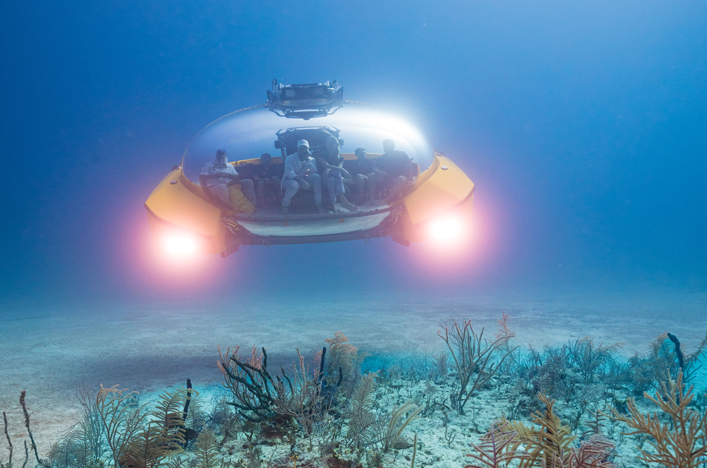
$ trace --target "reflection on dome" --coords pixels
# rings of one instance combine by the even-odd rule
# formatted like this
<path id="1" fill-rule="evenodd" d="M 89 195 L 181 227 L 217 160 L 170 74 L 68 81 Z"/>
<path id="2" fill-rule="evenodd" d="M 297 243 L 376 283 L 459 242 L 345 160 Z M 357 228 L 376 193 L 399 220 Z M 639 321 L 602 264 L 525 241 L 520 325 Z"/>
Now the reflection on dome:
<path id="1" fill-rule="evenodd" d="M 230 161 L 235 161 L 258 158 L 262 153 L 269 152 L 275 157 L 294 153 L 294 148 L 288 147 L 276 148 L 275 143 L 278 139 L 278 134 L 290 129 L 317 129 L 321 127 L 328 127 L 340 131 L 338 136 L 343 142 L 341 153 L 353 153 L 359 147 L 365 148 L 371 153 L 382 153 L 382 142 L 386 139 L 394 139 L 397 149 L 405 152 L 424 170 L 432 163 L 434 156 L 432 147 L 418 130 L 400 117 L 386 113 L 375 107 L 361 104 L 347 103 L 344 107 L 333 114 L 308 120 L 288 119 L 279 116 L 262 106 L 235 112 L 219 119 L 202 130 L 191 143 L 184 154 L 184 171 L 191 180 L 197 180 L 198 172 L 205 162 L 212 159 L 217 149 L 222 148 L 226 149 Z"/>

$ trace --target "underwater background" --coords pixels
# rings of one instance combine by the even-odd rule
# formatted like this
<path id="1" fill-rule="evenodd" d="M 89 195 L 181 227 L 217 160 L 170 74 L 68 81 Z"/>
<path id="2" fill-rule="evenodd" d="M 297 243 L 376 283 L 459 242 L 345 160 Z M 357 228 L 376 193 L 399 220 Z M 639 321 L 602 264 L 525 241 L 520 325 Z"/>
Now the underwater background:
<path id="1" fill-rule="evenodd" d="M 296 358 L 295 347 L 311 355 L 341 330 L 359 350 L 375 356 L 410 352 L 434 354 L 447 349 L 436 333 L 446 319 L 471 320 L 494 331 L 506 310 L 518 345 L 558 346 L 590 335 L 597 344 L 625 343 L 616 356 L 644 353 L 663 332 L 671 331 L 694 352 L 707 330 L 707 3 L 696 1 L 322 2 L 132 1 L 115 2 L 22 2 L 4 6 L 0 30 L 2 159 L 6 176 L 2 190 L 0 242 L 0 409 L 15 417 L 13 435 L 25 437 L 16 396 L 26 389 L 43 452 L 81 417 L 73 388 L 82 382 L 93 390 L 118 384 L 143 392 L 177 387 L 189 377 L 208 395 L 207 384 L 220 385 L 216 346 L 265 346 L 285 366 Z M 224 260 L 216 255 L 184 268 L 163 265 L 152 252 L 144 202 L 200 129 L 226 113 L 263 102 L 272 77 L 286 84 L 339 80 L 348 99 L 379 104 L 417 124 L 435 146 L 460 166 L 476 184 L 473 225 L 468 249 L 451 255 L 423 245 L 404 247 L 388 239 L 339 243 L 244 248 Z M 459 455 L 427 466 L 464 466 L 464 455 Z M 469 453 L 469 442 L 459 439 L 455 454 Z M 704 372 L 693 377 L 697 388 L 707 388 Z"/>

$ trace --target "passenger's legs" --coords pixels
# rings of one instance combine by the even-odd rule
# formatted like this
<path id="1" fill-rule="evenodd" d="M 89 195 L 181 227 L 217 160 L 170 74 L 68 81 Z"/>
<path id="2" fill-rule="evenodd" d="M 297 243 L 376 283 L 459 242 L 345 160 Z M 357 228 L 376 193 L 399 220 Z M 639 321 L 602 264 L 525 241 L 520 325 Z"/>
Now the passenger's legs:
<path id="1" fill-rule="evenodd" d="M 346 209 L 351 212 L 356 212 L 358 211 L 358 207 L 348 201 L 344 193 L 342 193 L 338 195 L 342 207 Z"/>
<path id="2" fill-rule="evenodd" d="M 386 198 L 386 202 L 390 202 L 395 200 L 402 195 L 403 192 L 407 185 L 408 179 L 404 176 L 399 176 L 392 180 L 388 195 Z"/>
<path id="3" fill-rule="evenodd" d="M 356 198 L 361 201 L 365 201 L 366 196 L 367 180 L 368 179 L 365 175 L 357 174 L 352 178 L 351 185 L 355 194 Z"/>
<path id="4" fill-rule="evenodd" d="M 207 187 L 208 192 L 214 197 L 225 204 L 227 207 L 231 207 L 230 197 L 227 185 L 223 184 L 220 184 Z"/>
<path id="5" fill-rule="evenodd" d="M 372 200 L 376 198 L 377 194 L 378 187 L 383 183 L 384 176 L 378 172 L 375 172 L 368 175 L 367 180 L 368 178 L 368 184 L 369 200 Z"/>
<path id="6" fill-rule="evenodd" d="M 257 186 L 257 201 L 259 202 L 260 206 L 264 205 L 264 203 L 266 196 L 265 185 L 265 181 L 261 180 L 259 180 Z"/>
<path id="7" fill-rule="evenodd" d="M 285 193 L 283 198 L 282 205 L 284 207 L 289 207 L 291 203 L 292 197 L 298 192 L 300 188 L 299 183 L 295 180 L 290 179 L 286 179 L 282 181 L 281 186 L 285 189 Z M 321 198 L 321 186 L 320 188 L 320 200 Z"/>
<path id="8" fill-rule="evenodd" d="M 251 179 L 243 179 L 238 182 L 241 184 L 241 190 L 245 197 L 255 206 L 257 201 L 253 182 Z"/>
<path id="9" fill-rule="evenodd" d="M 338 192 L 337 189 L 337 184 L 338 182 L 336 177 L 330 172 L 328 177 L 326 178 L 328 191 L 332 206 L 335 210 L 336 196 Z"/>
<path id="10" fill-rule="evenodd" d="M 315 203 L 318 207 L 322 205 L 322 191 L 321 178 L 319 174 L 314 173 L 307 176 L 307 180 L 311 185 L 313 189 L 314 193 Z"/>

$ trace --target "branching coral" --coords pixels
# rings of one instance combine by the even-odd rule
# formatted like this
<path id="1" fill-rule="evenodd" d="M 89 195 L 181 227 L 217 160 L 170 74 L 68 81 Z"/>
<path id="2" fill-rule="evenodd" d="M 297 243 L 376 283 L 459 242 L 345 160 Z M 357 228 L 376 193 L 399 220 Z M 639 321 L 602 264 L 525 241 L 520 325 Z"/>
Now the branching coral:
<path id="1" fill-rule="evenodd" d="M 275 385 L 276 395 L 273 406 L 276 413 L 293 417 L 308 436 L 311 444 L 311 436 L 315 426 L 321 419 L 326 409 L 322 406 L 326 403 L 322 396 L 322 389 L 318 372 L 311 374 L 305 363 L 304 358 L 297 348 L 298 359 L 297 363 L 293 363 L 292 379 L 283 372 L 283 379 L 278 379 Z"/>
<path id="2" fill-rule="evenodd" d="M 578 368 L 585 383 L 590 383 L 594 381 L 597 372 L 609 364 L 616 353 L 622 345 L 618 343 L 604 347 L 603 343 L 596 346 L 591 338 L 586 337 L 569 343 L 566 347 L 566 353 L 570 364 Z"/>
<path id="3" fill-rule="evenodd" d="M 224 386 L 232 392 L 234 400 L 228 403 L 237 408 L 241 416 L 252 422 L 260 422 L 275 417 L 277 413 L 272 408 L 275 403 L 275 386 L 276 382 L 269 373 L 267 369 L 267 354 L 265 348 L 262 348 L 262 354 L 258 355 L 254 346 L 251 358 L 243 359 L 238 356 L 239 346 L 232 351 L 229 347 L 224 356 L 219 347 L 219 357 L 218 366 L 224 376 Z"/>
<path id="4" fill-rule="evenodd" d="M 468 465 L 469 468 L 499 468 L 513 462 L 518 462 L 518 468 L 608 468 L 613 466 L 608 458 L 614 447 L 609 441 L 601 437 L 595 437 L 581 443 L 579 447 L 572 446 L 575 437 L 571 435 L 569 426 L 562 424 L 561 420 L 554 412 L 554 401 L 539 393 L 538 397 L 545 406 L 545 411 L 533 413 L 532 421 L 535 426 L 527 426 L 518 422 L 508 422 L 504 419 L 483 437 L 480 445 L 471 444 L 476 452 L 468 455 L 481 464 Z"/>
<path id="5" fill-rule="evenodd" d="M 187 390 L 181 389 L 161 394 L 155 410 L 150 413 L 151 418 L 146 427 L 139 431 L 129 443 L 127 449 L 120 459 L 122 468 L 156 468 L 161 465 L 163 458 L 173 451 L 178 450 L 185 442 L 185 433 L 182 409 L 187 401 Z"/>
<path id="6" fill-rule="evenodd" d="M 219 348 L 220 359 L 218 365 L 224 376 L 224 387 L 231 390 L 234 400 L 228 403 L 238 409 L 241 416 L 252 422 L 260 422 L 280 416 L 294 417 L 307 434 L 311 436 L 314 426 L 320 419 L 327 402 L 331 402 L 331 398 L 323 398 L 323 381 L 318 370 L 311 374 L 298 349 L 298 361 L 293 364 L 293 373 L 291 378 L 281 367 L 281 375 L 272 376 L 267 369 L 267 351 L 262 347 L 262 354 L 258 354 L 254 347 L 251 358 L 243 359 L 238 356 L 238 346 L 232 353 L 229 348 L 224 357 Z"/>
<path id="7" fill-rule="evenodd" d="M 21 392 L 19 401 L 24 415 L 24 424 L 28 433 L 30 441 L 30 446 L 27 445 L 27 441 L 24 440 L 25 460 L 21 468 L 25 468 L 29 460 L 29 451 L 32 450 L 39 466 L 45 467 L 49 467 L 49 461 L 40 459 L 31 429 L 30 420 L 30 415 L 26 406 L 26 391 L 21 391 Z M 13 468 L 12 461 L 14 447 L 11 440 L 8 430 L 8 425 L 6 413 L 3 410 L 3 419 L 5 436 L 8 443 L 9 455 L 9 459 L 7 463 L 3 462 L 0 458 L 0 468 Z"/>
<path id="8" fill-rule="evenodd" d="M 197 440 L 195 448 L 196 454 L 196 466 L 199 468 L 214 468 L 221 467 L 223 464 L 218 454 L 218 446 L 214 434 L 210 431 L 207 430 L 202 432 Z"/>
<path id="9" fill-rule="evenodd" d="M 131 392 L 127 389 L 120 389 L 118 385 L 108 388 L 101 387 L 96 397 L 96 408 L 104 426 L 106 439 L 111 451 L 115 468 L 120 468 L 121 461 L 126 454 L 130 443 L 142 428 L 144 422 L 149 414 L 137 405 L 137 392 Z"/>
<path id="10" fill-rule="evenodd" d="M 411 401 L 409 401 L 402 406 L 394 408 L 391 414 L 383 440 L 383 445 L 384 451 L 387 451 L 402 440 L 402 434 L 406 427 L 414 420 L 418 418 L 423 408 L 416 405 Z"/>
<path id="11" fill-rule="evenodd" d="M 324 364 L 320 370 L 320 379 L 327 377 L 330 381 L 324 380 L 328 393 L 332 394 L 341 389 L 345 392 L 346 397 L 350 397 L 357 382 L 360 377 L 360 368 L 362 362 L 369 354 L 359 352 L 358 348 L 350 344 L 348 338 L 341 332 L 336 332 L 334 337 L 324 340 L 329 346 L 328 350 L 315 354 L 315 359 L 319 360 Z M 325 354 L 329 356 L 325 363 L 323 359 Z M 333 381 L 337 381 L 336 385 Z"/>
<path id="12" fill-rule="evenodd" d="M 378 421 L 378 417 L 372 410 L 373 399 L 376 386 L 376 373 L 367 373 L 363 377 L 355 389 L 349 407 L 344 416 L 348 421 L 346 436 L 346 444 L 351 447 L 360 448 L 368 444 L 375 436 L 375 428 Z"/>
<path id="13" fill-rule="evenodd" d="M 466 465 L 465 468 L 501 468 L 506 466 L 512 461 L 525 459 L 528 454 L 520 450 L 513 450 L 508 447 L 517 441 L 517 432 L 508 428 L 509 422 L 505 422 L 500 425 L 495 427 L 481 438 L 480 444 L 470 444 L 477 453 L 468 454 L 465 456 L 473 458 L 477 463 Z"/>
<path id="14" fill-rule="evenodd" d="M 512 446 L 515 450 L 522 444 L 528 452 L 528 457 L 521 462 L 521 466 L 553 466 L 555 460 L 565 460 L 572 451 L 572 442 L 576 439 L 571 434 L 570 427 L 562 424 L 561 420 L 556 414 L 554 410 L 555 401 L 542 394 L 538 394 L 538 398 L 546 408 L 543 412 L 537 411 L 532 415 L 532 422 L 539 427 L 526 426 L 518 422 L 511 423 L 518 435 L 518 442 Z"/>
<path id="15" fill-rule="evenodd" d="M 663 420 L 657 412 L 644 414 L 637 409 L 634 399 L 628 398 L 626 405 L 629 415 L 621 414 L 616 408 L 612 408 L 612 419 L 623 422 L 633 430 L 627 434 L 644 434 L 650 436 L 649 442 L 655 453 L 641 449 L 641 459 L 647 463 L 658 463 L 669 467 L 682 468 L 696 468 L 701 464 L 700 457 L 707 456 L 707 412 L 701 412 L 689 406 L 694 397 L 692 393 L 693 387 L 687 389 L 683 381 L 683 376 L 680 371 L 675 382 L 662 383 L 661 391 L 656 391 L 654 396 L 644 393 L 645 397 L 658 406 L 664 415 L 668 416 L 668 421 Z"/>
<path id="16" fill-rule="evenodd" d="M 466 320 L 461 327 L 455 322 L 451 328 L 448 326 L 444 328 L 444 333 L 438 330 L 438 335 L 445 341 L 456 367 L 459 381 L 459 386 L 452 402 L 454 406 L 460 414 L 464 414 L 464 407 L 475 391 L 479 390 L 492 379 L 505 359 L 516 349 L 506 346 L 513 335 L 502 334 L 494 340 L 490 341 L 483 338 L 484 328 L 478 334 L 471 325 L 471 320 Z"/>
<path id="17" fill-rule="evenodd" d="M 26 407 L 26 391 L 22 390 L 20 396 L 20 404 L 22 408 L 24 416 L 24 421 L 30 440 L 31 444 L 31 448 L 33 451 L 38 464 L 41 466 L 47 466 L 47 462 L 40 460 L 36 444 L 33 435 L 31 431 L 30 420 L 30 416 L 28 411 Z"/>
<path id="18" fill-rule="evenodd" d="M 80 422 L 78 428 L 78 443 L 80 451 L 80 456 L 85 462 L 86 466 L 90 467 L 99 466 L 106 450 L 105 443 L 105 429 L 96 405 L 96 400 L 89 389 L 85 385 L 81 384 L 76 388 L 76 395 L 79 402 L 83 409 L 83 418 Z"/>
<path id="19" fill-rule="evenodd" d="M 701 360 L 707 350 L 707 335 L 698 343 L 693 352 L 687 352 L 676 336 L 666 331 L 658 337 L 650 346 L 647 353 L 637 354 L 629 360 L 631 377 L 631 385 L 635 395 L 640 395 L 651 389 L 660 389 L 663 384 L 668 385 L 670 380 L 676 381 L 678 373 L 683 372 L 682 380 L 686 383 L 690 382 L 701 367 Z"/>
<path id="20" fill-rule="evenodd" d="M 546 408 L 543 412 L 537 411 L 532 415 L 532 422 L 539 427 L 527 427 L 518 422 L 511 423 L 518 434 L 518 443 L 511 445 L 514 450 L 522 445 L 529 454 L 520 461 L 519 468 L 541 467 L 564 468 L 608 468 L 613 466 L 608 457 L 615 447 L 610 442 L 602 437 L 594 437 L 581 443 L 579 447 L 575 447 L 571 444 L 577 438 L 571 435 L 570 426 L 564 425 L 554 410 L 554 401 L 542 394 L 538 394 L 538 398 Z"/>
<path id="21" fill-rule="evenodd" d="M 396 408 L 389 414 L 381 414 L 374 412 L 372 408 L 374 399 L 376 373 L 366 373 L 355 389 L 348 409 L 343 416 L 347 421 L 346 442 L 347 446 L 359 450 L 368 446 L 380 444 L 385 452 L 403 442 L 402 434 L 411 422 L 418 418 L 422 409 L 410 401 L 401 406 Z"/>
<path id="22" fill-rule="evenodd" d="M 8 444 L 9 455 L 9 459 L 7 463 L 3 463 L 0 459 L 0 468 L 8 468 L 12 467 L 12 459 L 14 446 L 13 446 L 8 430 L 8 423 L 6 414 L 3 410 L 4 431 Z"/>

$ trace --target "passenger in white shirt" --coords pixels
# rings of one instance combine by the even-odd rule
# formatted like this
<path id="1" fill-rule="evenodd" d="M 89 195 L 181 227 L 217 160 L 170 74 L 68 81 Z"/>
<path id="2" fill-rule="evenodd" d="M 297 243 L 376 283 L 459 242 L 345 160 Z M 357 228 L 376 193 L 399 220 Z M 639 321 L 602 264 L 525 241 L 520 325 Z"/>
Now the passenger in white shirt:
<path id="1" fill-rule="evenodd" d="M 284 175 L 280 186 L 286 191 L 282 203 L 282 210 L 283 214 L 289 214 L 289 208 L 292 198 L 300 189 L 307 190 L 313 189 L 316 207 L 321 214 L 326 211 L 322 206 L 322 197 L 321 178 L 317 171 L 316 161 L 311 156 L 309 149 L 309 144 L 307 140 L 300 140 L 297 144 L 297 152 L 290 155 L 285 159 L 284 168 Z"/>
<path id="2" fill-rule="evenodd" d="M 237 182 L 241 184 L 241 190 L 246 198 L 255 205 L 256 201 L 254 186 L 251 179 L 241 179 L 233 165 L 228 163 L 227 155 L 225 149 L 218 149 L 214 160 L 206 163 L 202 169 L 199 177 L 201 186 L 210 195 L 219 201 L 223 202 L 227 208 L 232 209 L 228 187 L 232 183 Z"/>

